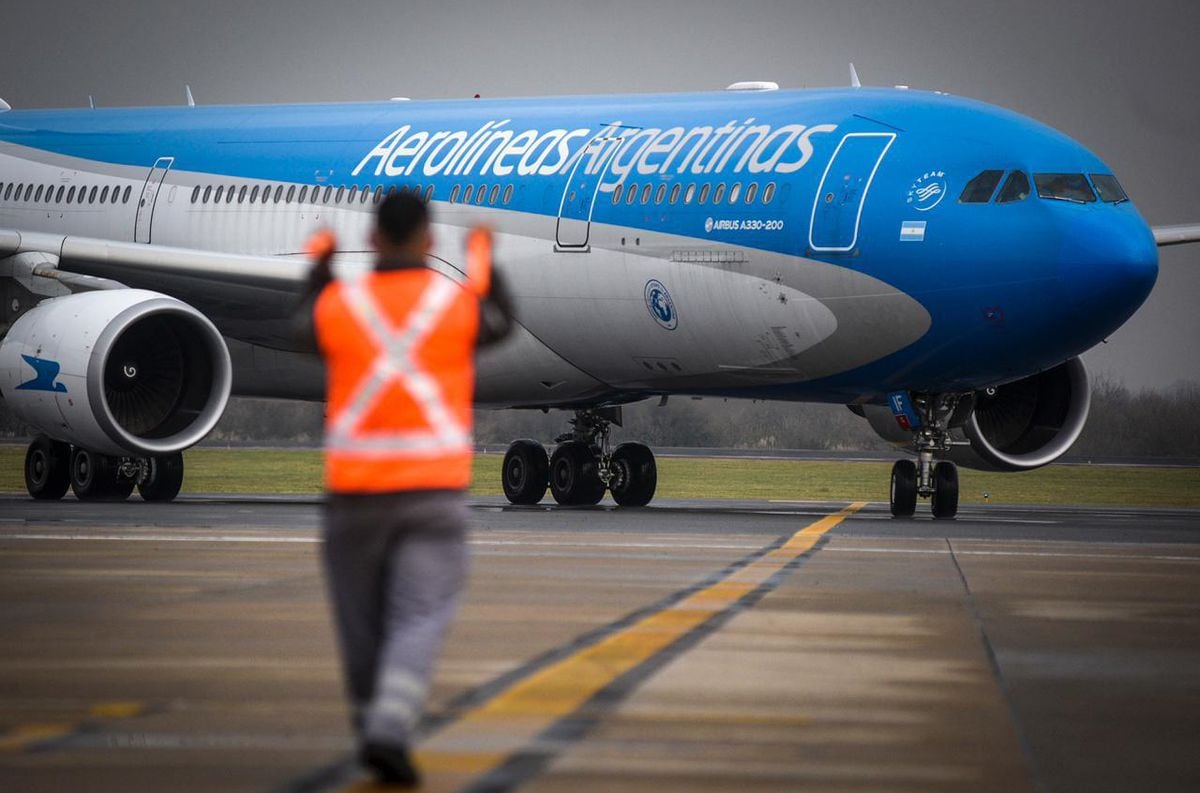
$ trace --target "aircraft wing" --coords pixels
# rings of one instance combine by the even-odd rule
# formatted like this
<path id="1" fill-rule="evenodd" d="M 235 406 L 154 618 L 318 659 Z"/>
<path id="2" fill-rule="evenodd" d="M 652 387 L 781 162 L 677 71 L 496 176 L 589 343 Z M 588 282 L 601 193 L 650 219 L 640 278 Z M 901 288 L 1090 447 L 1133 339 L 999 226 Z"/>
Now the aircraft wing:
<path id="1" fill-rule="evenodd" d="M 1200 224 L 1183 224 L 1185 225 L 1157 226 L 1152 229 L 1156 242 L 1159 247 L 1181 244 L 1200 242 Z"/>
<path id="2" fill-rule="evenodd" d="M 225 253 L 73 236 L 0 229 L 0 260 L 10 259 L 11 265 L 0 269 L 0 273 L 15 277 L 33 294 L 44 297 L 77 291 L 128 287 L 152 290 L 178 298 L 200 310 L 227 336 L 276 348 L 291 348 L 291 317 L 307 279 L 310 264 L 305 256 L 279 257 Z"/>

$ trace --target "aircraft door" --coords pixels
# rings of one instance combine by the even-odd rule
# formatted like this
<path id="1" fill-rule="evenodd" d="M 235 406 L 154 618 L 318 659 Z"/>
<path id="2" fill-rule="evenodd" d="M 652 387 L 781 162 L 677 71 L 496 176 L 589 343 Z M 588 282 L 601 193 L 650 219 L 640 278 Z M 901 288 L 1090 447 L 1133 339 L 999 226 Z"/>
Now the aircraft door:
<path id="1" fill-rule="evenodd" d="M 135 242 L 144 243 L 150 243 L 151 237 L 153 215 L 157 197 L 164 178 L 174 161 L 174 157 L 160 157 L 155 162 L 150 171 L 144 184 L 138 204 L 135 223 Z"/>
<path id="2" fill-rule="evenodd" d="M 834 252 L 850 252 L 857 246 L 859 226 L 867 194 L 882 159 L 896 137 L 895 133 L 851 133 L 844 136 L 830 160 L 815 196 L 810 223 L 809 246 L 813 251 Z"/>
<path id="3" fill-rule="evenodd" d="M 629 136 L 637 128 L 608 126 L 591 139 L 577 159 L 565 186 L 558 214 L 556 233 L 557 248 L 567 250 L 586 250 L 589 239 L 591 219 L 602 183 L 613 161 Z"/>

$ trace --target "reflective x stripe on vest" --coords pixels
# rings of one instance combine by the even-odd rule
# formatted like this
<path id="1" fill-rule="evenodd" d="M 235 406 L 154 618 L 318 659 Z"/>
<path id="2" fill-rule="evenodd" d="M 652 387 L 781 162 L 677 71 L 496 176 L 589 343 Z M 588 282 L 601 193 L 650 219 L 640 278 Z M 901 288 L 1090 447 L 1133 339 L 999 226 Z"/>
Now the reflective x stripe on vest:
<path id="1" fill-rule="evenodd" d="M 374 344 L 376 356 L 371 368 L 357 385 L 345 407 L 332 421 L 327 432 L 326 448 L 333 451 L 394 455 L 400 453 L 424 454 L 469 451 L 471 444 L 470 432 L 457 421 L 445 401 L 437 380 L 421 368 L 416 352 L 459 293 L 460 287 L 445 277 L 434 276 L 419 298 L 402 328 L 393 330 L 380 309 L 364 277 L 342 282 L 345 304 L 365 335 Z M 405 389 L 419 408 L 427 426 L 423 429 L 409 429 L 387 432 L 361 429 L 362 424 L 375 402 L 393 382 Z"/>

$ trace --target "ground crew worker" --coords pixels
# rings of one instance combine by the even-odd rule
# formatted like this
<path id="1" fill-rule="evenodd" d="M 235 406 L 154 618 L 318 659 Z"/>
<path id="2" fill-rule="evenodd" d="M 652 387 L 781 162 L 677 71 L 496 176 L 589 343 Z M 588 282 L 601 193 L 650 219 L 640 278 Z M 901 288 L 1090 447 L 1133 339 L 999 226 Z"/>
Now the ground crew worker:
<path id="1" fill-rule="evenodd" d="M 414 786 L 419 780 L 408 753 L 426 696 L 434 662 L 464 583 L 467 566 L 464 494 L 470 478 L 472 447 L 471 435 L 475 348 L 502 338 L 511 329 L 511 313 L 501 281 L 491 270 L 491 241 L 487 231 L 474 230 L 469 237 L 465 284 L 427 267 L 432 244 L 427 205 L 404 190 L 382 201 L 371 242 L 377 254 L 374 272 L 354 280 L 333 280 L 329 267 L 335 244 L 330 234 L 318 235 L 309 246 L 315 257 L 308 307 L 303 310 L 326 366 L 327 396 L 325 479 L 328 492 L 323 553 L 362 763 L 384 783 Z"/>

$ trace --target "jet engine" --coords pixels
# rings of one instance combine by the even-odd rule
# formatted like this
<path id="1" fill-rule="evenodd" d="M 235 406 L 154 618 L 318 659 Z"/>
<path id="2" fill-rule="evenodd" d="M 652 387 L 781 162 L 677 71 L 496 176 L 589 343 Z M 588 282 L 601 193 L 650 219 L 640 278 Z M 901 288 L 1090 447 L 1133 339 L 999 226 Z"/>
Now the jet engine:
<path id="1" fill-rule="evenodd" d="M 949 451 L 938 455 L 961 465 L 982 470 L 1017 471 L 1029 470 L 1049 464 L 1067 452 L 1082 432 L 1090 408 L 1090 388 L 1085 367 L 1077 357 L 1056 367 L 1004 385 L 976 392 L 962 401 L 950 422 L 951 439 L 958 442 Z M 863 405 L 863 413 L 877 434 L 900 448 L 911 448 L 912 433 L 899 427 L 890 410 L 883 406 Z"/>
<path id="2" fill-rule="evenodd" d="M 102 454 L 153 457 L 174 454 L 195 444 L 211 431 L 225 409 L 232 383 L 231 359 L 220 333 L 206 317 L 185 303 L 152 291 L 132 289 L 90 291 L 44 301 L 14 321 L 0 346 L 0 391 L 9 410 L 50 437 Z"/>

